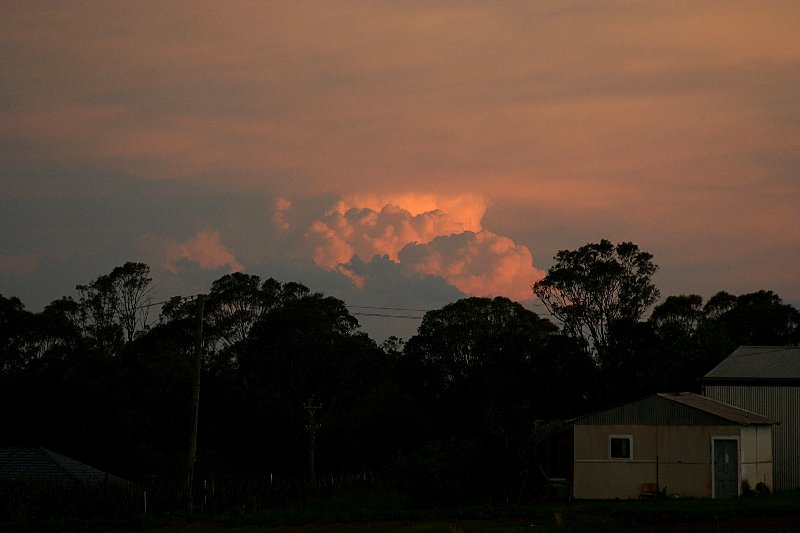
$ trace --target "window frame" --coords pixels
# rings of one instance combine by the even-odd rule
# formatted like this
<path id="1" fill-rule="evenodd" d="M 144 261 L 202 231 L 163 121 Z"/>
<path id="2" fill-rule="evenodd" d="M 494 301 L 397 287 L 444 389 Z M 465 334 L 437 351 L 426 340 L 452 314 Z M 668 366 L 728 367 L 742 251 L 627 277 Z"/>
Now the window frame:
<path id="1" fill-rule="evenodd" d="M 633 435 L 609 435 L 608 442 L 608 456 L 609 460 L 614 461 L 633 461 Z M 615 457 L 613 451 L 612 440 L 627 440 L 628 444 L 628 453 L 627 457 L 623 457 L 619 456 Z"/>

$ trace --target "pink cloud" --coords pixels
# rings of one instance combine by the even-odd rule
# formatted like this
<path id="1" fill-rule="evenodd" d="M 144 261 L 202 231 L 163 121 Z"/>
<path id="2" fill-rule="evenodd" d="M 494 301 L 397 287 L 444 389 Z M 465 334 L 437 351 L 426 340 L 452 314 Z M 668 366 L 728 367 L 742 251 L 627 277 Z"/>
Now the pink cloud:
<path id="1" fill-rule="evenodd" d="M 165 259 L 164 267 L 175 273 L 180 271 L 179 261 L 186 260 L 198 263 L 204 269 L 214 270 L 227 266 L 232 272 L 245 270 L 230 251 L 222 244 L 219 232 L 215 230 L 202 230 L 197 232 L 195 236 L 183 242 L 161 242 L 160 247 Z M 158 247 L 159 238 L 149 236 L 144 238 L 143 244 L 151 246 L 155 243 Z"/>
<path id="2" fill-rule="evenodd" d="M 291 201 L 281 197 L 275 200 L 273 216 L 273 221 L 278 228 L 285 231 L 290 229 L 290 224 L 285 220 L 285 216 L 291 206 Z"/>
<path id="3" fill-rule="evenodd" d="M 331 210 L 343 215 L 353 208 L 367 208 L 380 212 L 386 205 L 399 206 L 413 216 L 436 211 L 441 211 L 448 214 L 451 218 L 463 225 L 465 231 L 480 231 L 482 220 L 487 208 L 487 201 L 482 197 L 475 194 L 464 194 L 452 196 L 447 196 L 428 194 L 407 193 L 398 195 L 388 195 L 362 194 L 345 196 Z"/>
<path id="4" fill-rule="evenodd" d="M 334 269 L 340 264 L 348 262 L 354 256 L 354 249 L 346 241 L 344 237 L 339 235 L 334 229 L 328 226 L 325 222 L 317 220 L 313 222 L 307 235 L 316 243 L 313 252 L 313 259 L 316 264 L 325 268 Z"/>
<path id="5" fill-rule="evenodd" d="M 451 198 L 440 198 L 434 195 L 409 195 L 392 197 L 393 203 L 380 204 L 389 199 L 377 196 L 354 196 L 343 198 L 324 218 L 314 221 L 307 233 L 313 244 L 313 258 L 316 264 L 324 268 L 338 271 L 352 280 L 356 287 L 363 287 L 365 279 L 344 266 L 357 255 L 362 261 L 369 261 L 377 255 L 386 256 L 393 261 L 407 266 L 419 274 L 439 276 L 463 292 L 473 295 L 504 295 L 517 300 L 532 299 L 530 285 L 545 274 L 533 266 L 532 254 L 527 247 L 515 243 L 510 239 L 481 228 L 486 202 L 482 197 L 468 195 Z"/>
<path id="6" fill-rule="evenodd" d="M 32 274 L 38 267 L 46 255 L 42 253 L 30 253 L 28 254 L 0 254 L 0 273 L 4 276 L 22 276 Z"/>
<path id="7" fill-rule="evenodd" d="M 368 261 L 376 255 L 386 255 L 396 261 L 401 250 L 410 243 L 427 243 L 439 236 L 460 233 L 465 230 L 465 225 L 454 218 L 449 214 L 437 209 L 413 215 L 406 209 L 392 204 L 385 205 L 378 210 L 367 207 L 352 207 L 343 201 L 322 219 L 313 222 L 307 234 L 314 243 L 314 261 L 320 266 L 331 269 L 342 263 L 347 263 L 353 256 L 359 256 L 363 261 Z"/>
<path id="8" fill-rule="evenodd" d="M 364 288 L 366 277 L 355 273 L 353 270 L 342 264 L 340 264 L 334 269 L 341 274 L 350 279 L 355 287 L 360 290 Z"/>
<path id="9" fill-rule="evenodd" d="M 513 243 L 511 239 L 484 230 L 479 232 L 466 232 L 456 235 L 438 237 L 428 244 L 409 245 L 400 254 L 400 261 L 421 274 L 440 276 L 463 292 L 474 296 L 506 296 L 515 300 L 527 300 L 533 297 L 529 286 L 544 276 L 544 272 L 534 267 L 532 253 L 526 246 Z"/>

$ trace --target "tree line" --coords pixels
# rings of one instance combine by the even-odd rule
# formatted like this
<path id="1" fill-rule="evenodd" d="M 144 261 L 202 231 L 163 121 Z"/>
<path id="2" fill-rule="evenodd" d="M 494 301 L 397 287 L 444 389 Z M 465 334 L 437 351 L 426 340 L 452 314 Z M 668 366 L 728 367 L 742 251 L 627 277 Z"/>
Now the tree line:
<path id="1" fill-rule="evenodd" d="M 656 305 L 660 296 L 651 278 L 657 269 L 650 255 L 631 243 L 613 244 L 605 240 L 558 253 L 545 278 L 531 288 L 550 313 L 544 317 L 506 298 L 465 298 L 426 313 L 416 334 L 407 340 L 391 338 L 379 345 L 364 332 L 343 301 L 308 289 L 305 285 L 239 272 L 217 278 L 204 296 L 201 393 L 196 480 L 217 491 L 215 501 L 239 505 L 246 496 L 234 490 L 249 483 L 274 485 L 302 480 L 368 480 L 407 496 L 413 504 L 430 505 L 519 500 L 532 497 L 555 471 L 548 465 L 541 445 L 550 423 L 655 392 L 698 390 L 697 380 L 740 344 L 787 345 L 800 341 L 800 312 L 769 290 L 739 295 L 720 292 L 705 301 L 698 295 L 671 295 Z M 1 445 L 45 446 L 133 481 L 159 480 L 179 483 L 185 476 L 198 300 L 179 296 L 156 303 L 148 265 L 127 263 L 77 289 L 77 297 L 62 297 L 38 312 L 29 312 L 18 298 L 0 295 L 0 393 L 3 434 Z"/>

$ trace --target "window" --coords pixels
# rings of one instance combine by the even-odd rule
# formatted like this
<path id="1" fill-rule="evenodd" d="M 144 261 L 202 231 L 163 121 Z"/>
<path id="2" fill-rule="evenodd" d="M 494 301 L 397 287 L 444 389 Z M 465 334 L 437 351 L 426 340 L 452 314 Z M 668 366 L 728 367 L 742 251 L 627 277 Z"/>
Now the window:
<path id="1" fill-rule="evenodd" d="M 621 436 L 615 435 L 609 436 L 609 457 L 613 460 L 632 460 L 632 436 L 628 435 Z"/>

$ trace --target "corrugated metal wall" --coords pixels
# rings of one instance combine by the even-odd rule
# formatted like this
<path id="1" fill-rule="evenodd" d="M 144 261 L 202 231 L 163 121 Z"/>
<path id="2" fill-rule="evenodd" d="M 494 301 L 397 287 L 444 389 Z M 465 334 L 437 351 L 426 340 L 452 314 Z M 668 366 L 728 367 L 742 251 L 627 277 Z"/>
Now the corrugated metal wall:
<path id="1" fill-rule="evenodd" d="M 759 386 L 705 385 L 705 393 L 707 397 L 745 409 L 780 422 L 773 430 L 774 489 L 779 491 L 800 488 L 800 387 Z"/>

